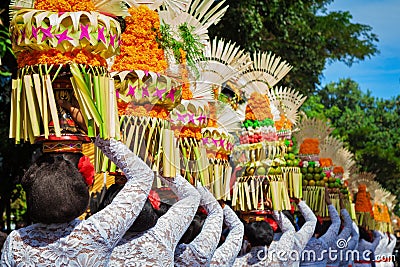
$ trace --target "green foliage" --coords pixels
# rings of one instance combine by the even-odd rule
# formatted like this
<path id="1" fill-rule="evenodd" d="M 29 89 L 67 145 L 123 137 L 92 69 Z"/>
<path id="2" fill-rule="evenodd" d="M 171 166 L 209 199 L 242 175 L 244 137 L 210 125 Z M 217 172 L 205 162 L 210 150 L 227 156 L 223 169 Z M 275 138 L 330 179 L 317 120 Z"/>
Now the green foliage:
<path id="1" fill-rule="evenodd" d="M 178 32 L 176 33 L 173 32 L 169 25 L 161 24 L 160 27 L 160 33 L 156 39 L 162 48 L 167 51 L 170 49 L 172 50 L 174 57 L 177 62 L 182 63 L 182 51 L 186 51 L 186 59 L 189 66 L 194 67 L 196 58 L 202 58 L 203 56 L 204 47 L 196 36 L 194 36 L 192 32 L 194 27 L 190 27 L 186 24 L 188 23 L 184 23 L 178 27 Z M 175 36 L 177 33 L 177 37 Z"/>
<path id="2" fill-rule="evenodd" d="M 373 172 L 377 175 L 376 180 L 394 194 L 400 196 L 400 185 L 398 182 L 400 178 L 400 130 L 400 96 L 389 100 L 377 99 L 371 96 L 370 92 L 364 93 L 361 91 L 357 83 L 349 79 L 345 79 L 338 82 L 329 84 L 307 99 L 302 107 L 302 111 L 309 117 L 316 117 L 329 120 L 335 129 L 333 134 L 345 142 L 350 150 L 354 153 L 357 163 L 361 171 Z M 400 214 L 399 206 L 396 213 Z"/>
<path id="3" fill-rule="evenodd" d="M 291 72 L 286 76 L 281 85 L 295 88 L 306 95 L 312 94 L 316 89 L 326 64 L 333 61 L 341 61 L 349 65 L 379 53 L 376 46 L 377 36 L 371 32 L 372 28 L 369 26 L 351 22 L 352 17 L 349 12 L 326 12 L 326 6 L 333 1 L 328 0 L 312 1 L 301 1 L 279 0 L 266 1 L 250 0 L 226 0 L 229 7 L 227 12 L 219 24 L 210 29 L 210 35 L 222 37 L 235 42 L 249 51 L 259 50 L 272 52 L 281 57 L 293 66 Z"/>

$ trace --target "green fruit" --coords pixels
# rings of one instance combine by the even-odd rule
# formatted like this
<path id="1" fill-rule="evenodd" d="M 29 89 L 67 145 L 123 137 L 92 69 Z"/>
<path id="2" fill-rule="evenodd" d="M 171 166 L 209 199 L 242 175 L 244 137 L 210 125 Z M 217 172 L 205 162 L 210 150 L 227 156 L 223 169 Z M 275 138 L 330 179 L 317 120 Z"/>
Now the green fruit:
<path id="1" fill-rule="evenodd" d="M 304 174 L 308 173 L 307 172 L 307 168 L 306 167 L 302 167 L 301 169 L 301 173 Z"/>
<path id="2" fill-rule="evenodd" d="M 341 184 L 341 180 L 338 178 L 336 178 L 335 182 L 339 184 Z"/>
<path id="3" fill-rule="evenodd" d="M 320 182 L 320 186 L 323 186 L 321 187 L 325 186 L 325 181 L 321 180 L 322 181 L 318 181 Z"/>
<path id="4" fill-rule="evenodd" d="M 331 177 L 328 179 L 329 183 L 334 183 L 335 182 L 335 178 L 333 177 Z"/>
<path id="5" fill-rule="evenodd" d="M 285 160 L 289 159 L 289 155 L 287 154 L 285 154 L 284 157 Z"/>
<path id="6" fill-rule="evenodd" d="M 314 172 L 314 168 L 312 167 L 308 167 L 307 169 L 309 173 L 313 173 Z"/>
<path id="7" fill-rule="evenodd" d="M 278 175 L 282 174 L 282 171 L 280 167 L 278 166 L 275 171 L 275 174 Z"/>
<path id="8" fill-rule="evenodd" d="M 294 158 L 295 160 L 295 154 L 291 153 L 289 153 L 289 159 L 293 160 Z"/>
<path id="9" fill-rule="evenodd" d="M 307 180 L 312 180 L 313 179 L 313 175 L 311 173 L 307 173 L 305 177 Z"/>
<path id="10" fill-rule="evenodd" d="M 307 180 L 303 180 L 302 183 L 303 186 L 307 186 L 308 185 L 308 181 Z"/>
<path id="11" fill-rule="evenodd" d="M 272 167 L 270 168 L 269 169 L 268 174 L 271 175 L 275 175 L 276 174 L 275 170 L 276 169 Z"/>
<path id="12" fill-rule="evenodd" d="M 334 188 L 335 187 L 335 183 L 331 182 L 329 182 L 328 187 L 330 188 Z"/>
<path id="13" fill-rule="evenodd" d="M 289 159 L 287 160 L 286 161 L 286 165 L 289 166 L 293 166 L 293 161 Z"/>
<path id="14" fill-rule="evenodd" d="M 314 180 L 319 181 L 321 179 L 321 175 L 317 173 L 315 174 L 314 175 Z"/>
<path id="15" fill-rule="evenodd" d="M 321 181 L 316 181 L 316 186 L 321 186 Z"/>
<path id="16" fill-rule="evenodd" d="M 299 159 L 294 159 L 293 162 L 293 166 L 298 166 L 300 161 Z"/>
<path id="17" fill-rule="evenodd" d="M 266 169 L 263 167 L 258 167 L 256 173 L 257 175 L 264 176 L 266 173 Z"/>
<path id="18" fill-rule="evenodd" d="M 290 145 L 287 149 L 288 152 L 292 152 L 293 151 L 293 147 L 291 146 Z"/>

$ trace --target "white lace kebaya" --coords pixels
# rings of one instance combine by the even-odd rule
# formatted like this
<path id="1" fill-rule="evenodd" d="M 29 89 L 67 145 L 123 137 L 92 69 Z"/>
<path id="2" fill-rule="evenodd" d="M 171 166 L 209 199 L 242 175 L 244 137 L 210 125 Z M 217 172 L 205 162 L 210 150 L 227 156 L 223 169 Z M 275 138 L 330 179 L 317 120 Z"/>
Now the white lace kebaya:
<path id="1" fill-rule="evenodd" d="M 136 156 L 123 144 L 112 139 L 107 141 L 97 138 L 96 144 L 124 173 L 128 180 L 124 187 L 115 198 L 112 203 L 104 209 L 85 220 L 81 221 L 77 219 L 67 223 L 47 224 L 38 223 L 11 232 L 4 245 L 1 261 L 1 266 L 68 266 L 72 267 L 87 266 L 107 266 L 110 257 L 113 249 L 133 223 L 140 212 L 148 196 L 154 177 L 152 170 L 140 159 Z"/>
<path id="2" fill-rule="evenodd" d="M 214 253 L 219 242 L 222 230 L 223 214 L 222 208 L 211 193 L 204 187 L 198 187 L 198 191 L 201 196 L 200 205 L 204 207 L 208 214 L 205 220 L 201 231 L 193 241 L 189 244 L 179 244 L 175 250 L 175 266 L 209 266 Z"/>
<path id="3" fill-rule="evenodd" d="M 329 214 L 332 222 L 327 231 L 324 235 L 318 238 L 312 237 L 307 244 L 304 250 L 308 252 L 314 252 L 312 253 L 308 253 L 306 256 L 302 255 L 300 266 L 325 267 L 327 262 L 328 252 L 327 254 L 328 248 L 333 246 L 334 242 L 336 242 L 341 222 L 338 212 L 331 203 L 328 207 Z"/>
<path id="4" fill-rule="evenodd" d="M 229 232 L 227 237 L 224 242 L 221 246 L 217 248 L 212 258 L 210 266 L 214 267 L 227 266 L 232 266 L 241 248 L 243 239 L 244 231 L 244 226 L 243 224 L 233 210 L 226 204 L 223 209 L 224 223 L 228 226 Z"/>
<path id="5" fill-rule="evenodd" d="M 293 260 L 289 258 L 288 266 L 299 266 L 300 261 L 300 257 L 309 240 L 310 240 L 314 233 L 316 224 L 317 223 L 317 219 L 314 213 L 304 201 L 300 201 L 298 205 L 299 210 L 304 218 L 305 222 L 301 228 L 294 235 L 294 242 L 293 247 L 291 251 L 293 254 L 291 258 L 296 259 L 296 258 L 299 260 Z M 280 225 L 278 226 L 281 228 L 284 226 Z"/>
<path id="6" fill-rule="evenodd" d="M 176 246 L 180 239 L 187 229 L 197 210 L 200 200 L 200 195 L 194 187 L 181 176 L 172 179 L 162 178 L 163 181 L 166 182 L 179 199 L 165 214 L 158 219 L 156 225 L 150 229 L 142 233 L 127 233 L 114 249 L 111 257 L 109 266 L 150 266 L 154 267 L 158 266 L 162 267 L 173 266 L 174 260 L 174 251 Z"/>
<path id="7" fill-rule="evenodd" d="M 290 251 L 293 247 L 294 241 L 293 235 L 295 234 L 295 228 L 287 217 L 281 212 L 274 211 L 273 215 L 278 224 L 282 226 L 281 228 L 282 234 L 281 238 L 277 241 L 272 241 L 269 247 L 265 246 L 260 246 L 252 247 L 251 251 L 243 256 L 235 259 L 234 266 L 238 267 L 247 266 L 254 266 L 258 267 L 265 266 L 288 266 L 288 262 L 287 259 L 290 255 L 281 255 L 280 253 L 286 253 Z"/>

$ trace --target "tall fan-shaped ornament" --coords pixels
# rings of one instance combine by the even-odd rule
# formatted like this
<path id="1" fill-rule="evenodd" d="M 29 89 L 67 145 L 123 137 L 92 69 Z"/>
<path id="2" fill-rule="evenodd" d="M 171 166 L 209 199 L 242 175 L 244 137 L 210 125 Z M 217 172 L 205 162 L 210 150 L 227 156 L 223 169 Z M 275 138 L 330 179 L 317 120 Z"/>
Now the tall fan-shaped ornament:
<path id="1" fill-rule="evenodd" d="M 278 136 L 289 140 L 291 137 L 293 126 L 297 124 L 298 120 L 298 110 L 306 99 L 307 98 L 294 89 L 280 87 L 271 89 L 268 93 L 268 97 L 271 103 L 277 107 L 279 111 L 279 120 L 275 120 L 275 125 L 277 129 Z"/>
<path id="2" fill-rule="evenodd" d="M 104 138 L 114 137 L 119 138 L 118 121 L 116 117 L 116 103 L 113 79 L 109 77 L 106 60 L 119 52 L 118 44 L 121 31 L 119 24 L 113 17 L 101 13 L 106 8 L 117 15 L 124 14 L 120 1 L 110 1 L 106 2 L 91 0 L 83 2 L 74 0 L 69 2 L 68 9 L 59 2 L 53 1 L 16 0 L 11 3 L 12 17 L 10 24 L 10 30 L 12 35 L 13 49 L 17 57 L 18 69 L 17 77 L 13 82 L 11 99 L 12 104 L 10 124 L 10 135 L 18 144 L 21 140 L 33 142 L 44 142 L 44 152 L 76 152 L 81 150 L 81 143 L 90 141 L 82 129 L 87 128 L 89 138 L 99 134 Z M 71 118 L 71 108 L 79 108 L 82 114 L 84 121 L 77 125 Z M 61 101 L 69 109 L 65 109 L 60 106 Z"/>

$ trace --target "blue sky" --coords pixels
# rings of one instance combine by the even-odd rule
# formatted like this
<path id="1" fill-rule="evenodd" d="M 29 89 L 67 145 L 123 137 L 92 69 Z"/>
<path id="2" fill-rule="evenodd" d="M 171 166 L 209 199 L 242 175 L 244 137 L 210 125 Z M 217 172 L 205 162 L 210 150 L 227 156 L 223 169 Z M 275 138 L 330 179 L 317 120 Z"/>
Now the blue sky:
<path id="1" fill-rule="evenodd" d="M 331 82 L 336 82 L 341 78 L 351 78 L 359 84 L 361 90 L 365 92 L 370 89 L 372 96 L 387 99 L 400 95 L 400 0 L 334 0 L 334 2 L 328 6 L 328 11 L 332 10 L 350 11 L 353 17 L 352 22 L 369 25 L 373 28 L 372 32 L 378 35 L 379 40 L 378 47 L 381 53 L 377 55 L 349 67 L 342 63 L 334 63 L 326 66 L 326 70 L 323 73 L 325 77 L 321 79 L 322 85 Z"/>

